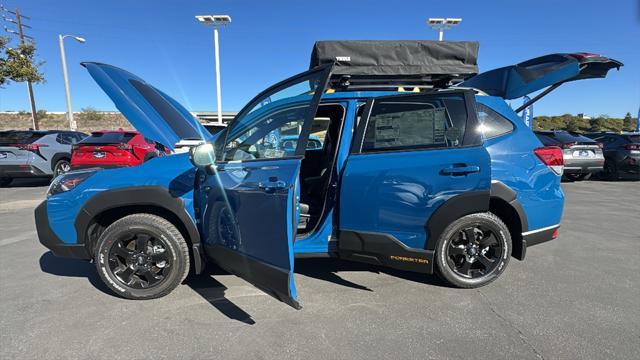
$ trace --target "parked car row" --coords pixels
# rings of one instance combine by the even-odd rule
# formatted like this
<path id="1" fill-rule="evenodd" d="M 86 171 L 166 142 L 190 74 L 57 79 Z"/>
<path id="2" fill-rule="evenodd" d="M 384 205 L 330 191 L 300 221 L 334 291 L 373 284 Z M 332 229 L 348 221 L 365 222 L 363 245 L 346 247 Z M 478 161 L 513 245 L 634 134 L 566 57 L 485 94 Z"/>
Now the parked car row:
<path id="1" fill-rule="evenodd" d="M 561 130 L 553 130 L 551 131 L 536 131 L 535 133 L 539 140 L 546 146 L 557 146 L 562 149 L 564 161 L 564 178 L 573 181 L 577 181 L 590 178 L 593 174 L 597 174 L 608 180 L 615 180 L 623 178 L 640 179 L 640 133 L 621 133 L 605 132 L 585 134 Z"/>

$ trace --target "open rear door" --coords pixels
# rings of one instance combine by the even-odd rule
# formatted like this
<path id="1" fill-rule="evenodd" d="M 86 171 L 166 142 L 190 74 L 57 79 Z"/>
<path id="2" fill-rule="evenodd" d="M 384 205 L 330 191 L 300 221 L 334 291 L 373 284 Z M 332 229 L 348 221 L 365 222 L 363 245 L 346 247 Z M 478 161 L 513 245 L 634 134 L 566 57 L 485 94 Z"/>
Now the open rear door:
<path id="1" fill-rule="evenodd" d="M 278 84 L 259 95 L 244 108 L 216 142 L 217 152 L 215 165 L 206 175 L 197 197 L 207 204 L 202 215 L 203 237 L 207 254 L 224 269 L 246 280 L 272 296 L 296 308 L 300 308 L 297 298 L 293 274 L 294 260 L 293 247 L 299 216 L 299 180 L 300 168 L 313 119 L 330 73 L 331 66 L 323 66 L 301 74 Z M 281 147 L 281 138 L 295 139 L 296 148 L 293 154 Z"/>
<path id="2" fill-rule="evenodd" d="M 521 97 L 550 86 L 558 86 L 563 83 L 571 81 L 594 78 L 604 78 L 610 69 L 624 66 L 621 62 L 600 55 L 585 53 L 576 53 L 574 54 L 552 54 L 532 59 L 518 64 L 500 68 L 481 73 L 463 82 L 458 86 L 475 88 L 493 96 L 497 96 L 507 99 L 513 99 Z"/>

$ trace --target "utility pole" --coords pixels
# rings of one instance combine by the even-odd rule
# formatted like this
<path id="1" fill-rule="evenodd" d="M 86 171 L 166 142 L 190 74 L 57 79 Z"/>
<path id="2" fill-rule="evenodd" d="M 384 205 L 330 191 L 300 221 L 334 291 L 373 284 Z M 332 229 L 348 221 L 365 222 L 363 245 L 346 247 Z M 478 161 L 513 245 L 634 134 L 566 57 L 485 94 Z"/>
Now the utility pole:
<path id="1" fill-rule="evenodd" d="M 30 103 L 32 118 L 32 123 L 34 131 L 39 129 L 38 121 L 36 115 L 37 111 L 36 110 L 35 100 L 34 98 L 32 82 L 29 80 L 27 80 L 27 84 Z M 19 8 L 16 8 L 15 14 L 19 33 L 20 41 L 21 46 L 25 44 L 24 40 L 25 36 L 23 30 L 22 18 L 31 19 L 28 17 L 20 15 Z"/>

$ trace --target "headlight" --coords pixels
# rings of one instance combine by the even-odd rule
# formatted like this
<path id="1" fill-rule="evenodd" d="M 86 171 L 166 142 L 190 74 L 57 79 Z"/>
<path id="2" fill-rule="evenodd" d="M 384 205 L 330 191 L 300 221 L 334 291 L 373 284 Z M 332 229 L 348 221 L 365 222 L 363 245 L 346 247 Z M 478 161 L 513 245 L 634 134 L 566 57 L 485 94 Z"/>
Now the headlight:
<path id="1" fill-rule="evenodd" d="M 47 194 L 47 198 L 53 195 L 69 191 L 73 189 L 96 172 L 95 170 L 83 170 L 79 171 L 73 171 L 59 176 L 54 179 L 50 185 Z"/>

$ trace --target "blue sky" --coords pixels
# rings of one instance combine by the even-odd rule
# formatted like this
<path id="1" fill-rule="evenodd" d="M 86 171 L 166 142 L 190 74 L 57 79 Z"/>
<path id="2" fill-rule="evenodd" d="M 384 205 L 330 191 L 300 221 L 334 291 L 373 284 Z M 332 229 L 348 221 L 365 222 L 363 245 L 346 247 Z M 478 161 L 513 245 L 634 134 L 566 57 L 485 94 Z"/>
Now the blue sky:
<path id="1" fill-rule="evenodd" d="M 223 108 L 226 112 L 238 110 L 259 91 L 278 81 L 307 69 L 312 46 L 315 40 L 342 39 L 435 39 L 436 34 L 424 24 L 427 17 L 463 17 L 462 25 L 445 33 L 445 40 L 475 40 L 480 42 L 479 64 L 481 72 L 552 52 L 592 52 L 604 54 L 626 63 L 620 71 L 611 71 L 607 79 L 589 80 L 566 84 L 535 105 L 535 115 L 585 112 L 590 115 L 607 114 L 621 117 L 628 111 L 635 115 L 640 104 L 640 12 L 638 0 L 611 0 L 593 7 L 589 1 L 361 1 L 357 0 L 287 1 L 204 1 L 132 0 L 88 1 L 0 0 L 9 9 L 19 6 L 24 14 L 31 17 L 29 34 L 36 38 L 48 83 L 35 86 L 37 108 L 52 111 L 65 111 L 64 92 L 56 34 L 76 34 L 87 38 L 86 44 L 65 41 L 74 112 L 90 105 L 101 110 L 115 110 L 114 106 L 78 63 L 85 60 L 105 62 L 125 68 L 165 91 L 193 111 L 216 110 L 212 30 L 196 22 L 194 14 L 230 14 L 234 23 L 220 32 Z M 19 83 L 0 89 L 0 110 L 29 109 L 25 84 Z"/>

